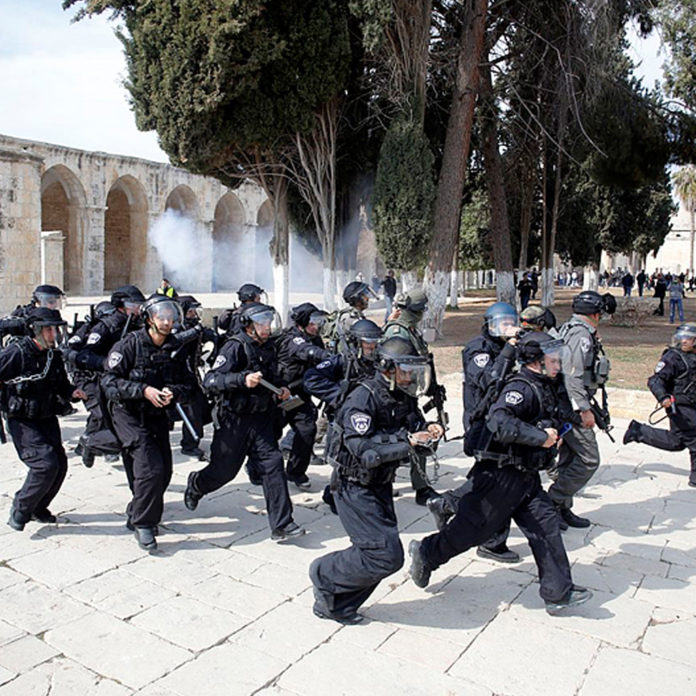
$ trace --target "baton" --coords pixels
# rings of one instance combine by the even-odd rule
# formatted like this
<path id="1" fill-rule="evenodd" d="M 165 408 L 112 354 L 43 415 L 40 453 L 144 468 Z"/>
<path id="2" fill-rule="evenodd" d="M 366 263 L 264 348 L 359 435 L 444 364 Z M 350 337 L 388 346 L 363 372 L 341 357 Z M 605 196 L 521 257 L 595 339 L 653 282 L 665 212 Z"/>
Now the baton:
<path id="1" fill-rule="evenodd" d="M 180 415 L 185 426 L 194 440 L 198 441 L 200 439 L 198 434 L 195 430 L 189 418 L 182 407 L 180 403 L 176 403 L 175 407 L 179 415 Z"/>
<path id="2" fill-rule="evenodd" d="M 305 403 L 299 396 L 291 395 L 289 398 L 279 403 L 280 408 L 285 411 L 289 411 L 299 407 Z M 263 378 L 260 378 L 258 383 L 278 396 L 282 393 L 280 389 Z"/>

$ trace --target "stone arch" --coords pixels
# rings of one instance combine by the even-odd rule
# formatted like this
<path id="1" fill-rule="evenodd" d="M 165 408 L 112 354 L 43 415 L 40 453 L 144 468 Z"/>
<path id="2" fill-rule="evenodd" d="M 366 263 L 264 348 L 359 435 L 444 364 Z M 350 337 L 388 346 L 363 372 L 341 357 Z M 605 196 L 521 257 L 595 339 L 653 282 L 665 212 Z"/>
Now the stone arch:
<path id="1" fill-rule="evenodd" d="M 165 206 L 165 210 L 174 210 L 183 216 L 195 221 L 198 221 L 200 217 L 200 207 L 195 193 L 189 186 L 182 184 L 177 186 L 171 191 L 166 200 Z"/>
<path id="2" fill-rule="evenodd" d="M 147 197 L 143 185 L 131 175 L 125 175 L 116 180 L 112 185 L 107 195 L 104 225 L 104 291 L 109 292 L 121 285 L 130 284 L 143 285 L 145 281 L 144 272 L 146 266 L 148 213 Z"/>
<path id="3" fill-rule="evenodd" d="M 236 290 L 242 283 L 255 280 L 255 276 L 250 278 L 250 269 L 253 273 L 255 260 L 254 233 L 246 228 L 244 207 L 235 193 L 229 192 L 220 198 L 215 208 L 213 224 L 213 270 L 212 287 L 214 292 Z"/>
<path id="4" fill-rule="evenodd" d="M 169 211 L 173 211 L 178 215 L 190 221 L 191 225 L 182 236 L 187 239 L 183 242 L 181 237 L 174 235 L 176 245 L 172 248 L 168 246 L 157 249 L 158 253 L 162 260 L 162 277 L 167 277 L 174 286 L 185 292 L 203 289 L 199 284 L 200 259 L 190 256 L 195 251 L 199 251 L 204 242 L 201 229 L 200 206 L 198 199 L 194 191 L 188 185 L 180 184 L 169 193 L 165 203 L 165 214 Z M 180 226 L 175 225 L 175 229 L 182 230 Z"/>
<path id="5" fill-rule="evenodd" d="M 86 198 L 84 189 L 78 177 L 66 165 L 58 164 L 51 167 L 44 172 L 41 179 L 41 231 L 59 230 L 64 234 L 62 268 L 53 270 L 57 275 L 52 275 L 55 280 L 62 278 L 60 285 L 64 291 L 79 295 L 84 289 L 85 247 L 85 210 Z"/>

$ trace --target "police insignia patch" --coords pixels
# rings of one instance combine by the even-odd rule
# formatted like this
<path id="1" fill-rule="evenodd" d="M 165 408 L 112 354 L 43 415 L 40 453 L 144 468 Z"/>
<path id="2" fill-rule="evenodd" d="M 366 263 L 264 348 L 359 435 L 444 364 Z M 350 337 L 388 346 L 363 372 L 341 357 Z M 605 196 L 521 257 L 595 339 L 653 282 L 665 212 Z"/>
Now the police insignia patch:
<path id="1" fill-rule="evenodd" d="M 486 366 L 490 360 L 490 355 L 486 353 L 480 353 L 475 356 L 473 360 L 474 363 L 477 367 L 482 368 Z"/>
<path id="2" fill-rule="evenodd" d="M 89 334 L 87 341 L 87 345 L 91 345 L 95 344 L 99 341 L 101 337 L 100 334 L 94 332 Z"/>
<path id="3" fill-rule="evenodd" d="M 356 432 L 361 435 L 365 434 L 368 430 L 371 424 L 371 418 L 368 414 L 360 413 L 356 413 L 351 416 L 351 423 Z"/>
<path id="4" fill-rule="evenodd" d="M 505 396 L 505 401 L 507 404 L 516 405 L 520 404 L 524 399 L 523 395 L 517 391 L 508 391 Z"/>
<path id="5" fill-rule="evenodd" d="M 120 363 L 123 358 L 122 354 L 118 352 L 113 352 L 109 355 L 108 362 L 108 368 L 114 368 Z"/>
<path id="6" fill-rule="evenodd" d="M 317 365 L 317 369 L 323 369 L 329 366 L 330 364 L 330 360 L 327 360 L 323 361 Z"/>
<path id="7" fill-rule="evenodd" d="M 294 338 L 293 339 L 293 343 L 297 345 L 300 345 L 305 343 L 306 342 L 305 339 L 299 336 L 298 336 Z"/>
<path id="8" fill-rule="evenodd" d="M 659 373 L 665 366 L 665 364 L 663 361 L 659 361 L 656 366 L 655 369 L 655 373 Z"/>
<path id="9" fill-rule="evenodd" d="M 223 355 L 218 355 L 212 367 L 212 369 L 217 369 L 226 363 L 226 357 Z"/>
<path id="10" fill-rule="evenodd" d="M 580 343 L 580 347 L 582 352 L 585 353 L 589 352 L 589 351 L 591 347 L 591 339 L 588 337 L 583 337 Z"/>

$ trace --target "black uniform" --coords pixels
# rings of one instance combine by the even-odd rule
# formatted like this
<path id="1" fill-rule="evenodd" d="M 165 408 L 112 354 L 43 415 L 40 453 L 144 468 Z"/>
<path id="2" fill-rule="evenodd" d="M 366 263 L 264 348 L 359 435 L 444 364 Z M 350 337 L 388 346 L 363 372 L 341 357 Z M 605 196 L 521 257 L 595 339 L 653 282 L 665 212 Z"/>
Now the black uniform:
<path id="1" fill-rule="evenodd" d="M 382 580 L 403 566 L 404 555 L 399 536 L 392 495 L 392 484 L 398 465 L 408 465 L 411 449 L 408 443 L 408 432 L 420 431 L 426 423 L 417 407 L 415 399 L 399 391 L 389 391 L 387 382 L 380 372 L 351 391 L 335 419 L 343 434 L 336 446 L 334 481 L 334 496 L 340 519 L 351 541 L 351 547 L 318 558 L 310 565 L 310 578 L 333 618 L 350 617 L 362 605 Z"/>
<path id="2" fill-rule="evenodd" d="M 67 458 L 63 445 L 57 416 L 71 411 L 70 401 L 74 388 L 68 381 L 60 351 L 53 349 L 41 350 L 31 337 L 23 337 L 0 352 L 0 380 L 4 383 L 2 391 L 2 407 L 7 416 L 8 428 L 19 457 L 30 468 L 22 488 L 16 494 L 13 505 L 15 521 L 19 523 L 26 523 L 34 514 L 43 515 L 60 489 L 67 471 Z"/>
<path id="3" fill-rule="evenodd" d="M 272 342 L 260 344 L 245 333 L 240 333 L 225 343 L 213 367 L 205 376 L 204 387 L 215 402 L 216 427 L 211 446 L 209 465 L 189 478 L 189 486 L 200 496 L 218 489 L 235 478 L 245 458 L 249 456 L 260 473 L 271 530 L 279 530 L 292 522 L 292 507 L 283 470 L 283 461 L 274 432 L 274 420 L 276 408 L 276 396 L 260 385 L 252 389 L 245 386 L 245 376 L 259 370 L 267 381 L 279 386 L 281 381 L 278 375 L 275 347 Z"/>
<path id="4" fill-rule="evenodd" d="M 120 442 L 115 434 L 107 408 L 106 400 L 100 386 L 100 381 L 103 374 L 106 357 L 111 349 L 121 338 L 127 328 L 135 327 L 135 322 L 123 312 L 115 311 L 101 319 L 93 326 L 85 325 L 68 342 L 69 347 L 66 356 L 70 364 L 74 369 L 74 381 L 87 395 L 85 406 L 89 413 L 84 432 L 80 439 L 82 446 L 97 453 L 119 454 L 121 447 Z"/>
<path id="5" fill-rule="evenodd" d="M 540 594 L 546 601 L 555 602 L 566 596 L 572 586 L 569 564 L 561 536 L 558 516 L 550 499 L 541 486 L 539 471 L 549 467 L 556 453 L 556 448 L 542 448 L 547 436 L 542 427 L 559 427 L 571 413 L 571 407 L 558 383 L 553 384 L 546 378 L 525 367 L 504 386 L 489 414 L 487 424 L 494 438 L 489 452 L 481 457 L 472 470 L 472 487 L 460 500 L 456 515 L 442 531 L 424 538 L 420 544 L 420 553 L 429 569 L 434 570 L 455 556 L 486 540 L 512 518 L 527 537 L 539 570 Z"/>
<path id="6" fill-rule="evenodd" d="M 282 425 L 290 425 L 294 434 L 291 448 L 287 463 L 287 479 L 299 483 L 308 481 L 306 472 L 310 462 L 317 429 L 316 421 L 318 412 L 303 384 L 303 377 L 306 370 L 332 356 L 325 350 L 323 340 L 318 336 L 311 336 L 295 326 L 285 330 L 276 342 L 278 360 L 281 376 L 293 394 L 298 396 L 304 401 L 303 405 L 283 414 Z"/>
<path id="7" fill-rule="evenodd" d="M 170 334 L 159 348 L 152 340 L 147 329 L 143 328 L 131 333 L 114 345 L 107 358 L 106 371 L 101 383 L 110 406 L 114 427 L 123 447 L 122 455 L 128 481 L 133 497 L 126 510 L 132 527 L 153 528 L 160 522 L 163 509 L 163 497 L 172 475 L 172 455 L 169 440 L 170 419 L 166 409 L 153 406 L 143 395 L 147 385 L 160 389 L 167 387 L 172 391 L 176 402 L 186 402 L 190 395 L 193 379 L 180 355 L 172 358 L 172 354 L 181 344 Z"/>
<path id="8" fill-rule="evenodd" d="M 669 430 L 661 429 L 638 423 L 632 424 L 636 431 L 632 439 L 668 451 L 680 451 L 688 448 L 691 461 L 689 483 L 696 486 L 696 353 L 683 351 L 677 347 L 670 347 L 665 350 L 655 368 L 655 373 L 647 380 L 649 388 L 659 403 L 670 396 L 674 396 L 675 402 L 674 412 L 669 414 Z"/>

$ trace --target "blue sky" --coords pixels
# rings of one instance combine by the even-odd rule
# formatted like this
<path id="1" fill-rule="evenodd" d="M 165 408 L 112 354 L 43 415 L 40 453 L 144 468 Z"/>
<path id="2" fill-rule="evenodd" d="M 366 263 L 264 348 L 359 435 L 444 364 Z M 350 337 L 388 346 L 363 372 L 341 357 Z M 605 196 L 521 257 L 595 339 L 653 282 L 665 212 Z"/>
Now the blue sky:
<path id="1" fill-rule="evenodd" d="M 127 92 L 121 84 L 126 70 L 121 45 L 113 33 L 113 25 L 103 16 L 70 23 L 75 11 L 63 12 L 60 0 L 0 0 L 0 133 L 22 138 L 167 162 L 166 156 L 159 147 L 155 133 L 142 133 L 137 130 L 127 100 Z M 660 77 L 663 58 L 658 56 L 659 42 L 656 36 L 644 41 L 632 36 L 631 59 L 644 62 L 638 72 L 649 86 Z"/>

